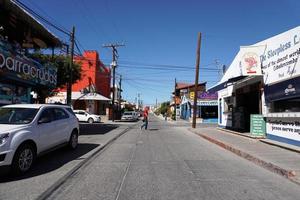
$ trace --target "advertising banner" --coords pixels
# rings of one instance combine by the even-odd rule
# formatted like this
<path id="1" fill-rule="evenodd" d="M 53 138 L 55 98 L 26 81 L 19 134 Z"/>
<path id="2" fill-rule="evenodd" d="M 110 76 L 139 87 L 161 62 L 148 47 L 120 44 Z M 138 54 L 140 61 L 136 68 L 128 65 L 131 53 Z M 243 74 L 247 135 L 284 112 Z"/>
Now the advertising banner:
<path id="1" fill-rule="evenodd" d="M 269 86 L 268 85 L 264 87 L 265 98 L 267 102 L 273 102 L 271 101 L 281 100 L 285 99 L 292 98 L 300 97 L 300 77 L 297 77 L 295 78 L 280 82 L 280 83 L 273 84 Z"/>
<path id="2" fill-rule="evenodd" d="M 284 138 L 285 140 L 284 142 L 287 142 L 296 145 L 300 146 L 300 118 L 280 118 L 276 117 L 278 118 L 268 118 L 266 126 L 266 130 L 269 138 L 270 137 L 276 139 Z"/>
<path id="3" fill-rule="evenodd" d="M 265 53 L 260 56 L 262 63 L 262 69 L 264 73 L 264 80 L 265 84 L 272 84 L 293 78 L 300 75 L 300 64 L 298 60 L 300 52 L 300 26 L 283 33 L 263 41 L 254 45 L 266 45 L 266 49 Z"/>
<path id="4" fill-rule="evenodd" d="M 55 87 L 57 82 L 57 68 L 50 65 L 42 65 L 38 62 L 18 52 L 18 49 L 7 42 L 0 39 L 0 76 L 6 77 L 10 79 L 30 83 L 28 84 L 37 85 L 35 84 L 51 87 Z"/>
<path id="5" fill-rule="evenodd" d="M 217 92 L 211 93 L 207 92 L 203 92 L 198 94 L 198 99 L 202 99 L 213 100 L 217 100 L 218 99 L 218 95 Z"/>
<path id="6" fill-rule="evenodd" d="M 262 65 L 260 57 L 262 54 L 263 56 L 266 49 L 266 46 L 264 45 L 260 45 L 262 46 L 241 46 L 240 49 L 240 58 L 239 56 L 240 62 L 240 66 L 242 73 L 242 75 L 246 76 L 251 75 L 251 76 L 256 75 L 262 75 L 262 71 L 261 66 Z"/>

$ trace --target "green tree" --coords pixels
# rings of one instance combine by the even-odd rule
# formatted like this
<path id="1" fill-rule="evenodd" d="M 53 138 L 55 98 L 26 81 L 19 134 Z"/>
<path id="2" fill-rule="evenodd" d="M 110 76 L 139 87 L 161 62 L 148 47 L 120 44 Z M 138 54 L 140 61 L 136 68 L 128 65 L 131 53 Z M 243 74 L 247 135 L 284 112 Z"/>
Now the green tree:
<path id="1" fill-rule="evenodd" d="M 170 103 L 168 100 L 167 102 L 163 102 L 160 106 L 156 111 L 156 114 L 160 114 L 165 115 L 165 114 L 169 115 L 169 109 Z"/>
<path id="2" fill-rule="evenodd" d="M 67 83 L 69 79 L 69 67 L 70 57 L 69 57 L 62 55 L 54 55 L 54 56 L 46 54 L 41 54 L 40 52 L 36 52 L 30 56 L 32 56 L 32 57 L 38 61 L 43 65 L 49 63 L 53 66 L 57 68 L 57 83 L 56 88 L 36 88 L 36 91 L 40 97 L 40 99 L 55 95 L 55 91 L 59 88 L 60 88 L 64 87 Z M 72 73 L 73 71 L 72 82 L 73 83 L 74 83 L 78 81 L 81 77 L 81 67 L 80 63 L 74 63 L 73 61 Z"/>

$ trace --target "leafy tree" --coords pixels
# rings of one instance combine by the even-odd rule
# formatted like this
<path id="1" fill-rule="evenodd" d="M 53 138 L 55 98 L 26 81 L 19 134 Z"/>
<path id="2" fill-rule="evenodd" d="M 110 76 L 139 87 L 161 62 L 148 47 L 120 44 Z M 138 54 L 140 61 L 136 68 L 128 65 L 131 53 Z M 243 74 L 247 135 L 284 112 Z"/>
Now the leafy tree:
<path id="1" fill-rule="evenodd" d="M 43 65 L 47 63 L 51 63 L 53 66 L 57 68 L 57 83 L 56 88 L 37 88 L 36 91 L 41 100 L 49 96 L 51 96 L 55 95 L 55 91 L 59 88 L 65 87 L 68 82 L 69 78 L 69 67 L 70 57 L 69 57 L 62 55 L 54 55 L 54 56 L 46 54 L 41 54 L 40 52 L 36 52 L 30 56 L 32 57 L 32 58 L 37 60 L 38 61 Z M 74 83 L 78 81 L 81 77 L 81 67 L 80 63 L 77 63 L 73 62 L 72 73 L 73 71 L 72 82 L 73 83 Z"/>
<path id="2" fill-rule="evenodd" d="M 160 114 L 165 115 L 165 114 L 169 115 L 169 109 L 170 103 L 168 100 L 167 102 L 163 102 L 160 106 L 156 111 L 156 114 Z"/>

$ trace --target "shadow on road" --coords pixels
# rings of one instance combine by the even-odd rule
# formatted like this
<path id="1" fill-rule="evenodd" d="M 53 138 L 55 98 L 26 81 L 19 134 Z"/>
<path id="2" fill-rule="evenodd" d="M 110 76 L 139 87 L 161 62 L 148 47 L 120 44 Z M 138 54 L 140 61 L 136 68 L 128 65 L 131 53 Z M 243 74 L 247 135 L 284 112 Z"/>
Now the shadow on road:
<path id="1" fill-rule="evenodd" d="M 151 131 L 158 131 L 160 129 L 154 128 L 151 128 L 147 130 Z"/>
<path id="2" fill-rule="evenodd" d="M 96 148 L 99 144 L 81 143 L 83 144 L 78 144 L 78 146 L 76 150 L 69 150 L 67 147 L 56 150 L 37 159 L 33 167 L 29 172 L 22 176 L 17 176 L 17 177 L 10 174 L 9 173 L 8 169 L 5 170 L 8 171 L 4 174 L 0 175 L 0 183 L 15 181 L 29 178 L 41 175 L 53 171 L 70 162 L 71 161 L 80 159 L 80 157 Z"/>
<path id="3" fill-rule="evenodd" d="M 92 124 L 86 124 L 81 123 L 80 126 L 80 135 L 90 135 L 101 134 L 105 134 L 119 127 L 119 125 L 111 124 L 96 123 Z"/>

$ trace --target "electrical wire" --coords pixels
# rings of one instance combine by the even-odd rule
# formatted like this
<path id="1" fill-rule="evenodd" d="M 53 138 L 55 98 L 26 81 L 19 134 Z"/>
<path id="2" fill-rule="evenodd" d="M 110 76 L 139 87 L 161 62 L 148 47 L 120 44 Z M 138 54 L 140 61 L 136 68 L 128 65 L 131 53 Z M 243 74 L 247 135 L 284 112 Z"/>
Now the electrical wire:
<path id="1" fill-rule="evenodd" d="M 70 36 L 71 33 L 68 31 L 63 27 L 59 27 L 59 26 L 54 24 L 48 20 L 44 17 L 43 17 L 39 14 L 27 6 L 23 3 L 18 0 L 10 0 L 13 2 L 17 5 L 19 6 L 31 14 L 35 17 L 36 17 L 41 20 L 45 23 L 59 31 L 69 36 Z"/>

